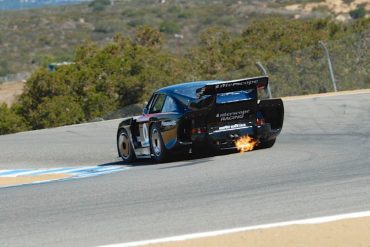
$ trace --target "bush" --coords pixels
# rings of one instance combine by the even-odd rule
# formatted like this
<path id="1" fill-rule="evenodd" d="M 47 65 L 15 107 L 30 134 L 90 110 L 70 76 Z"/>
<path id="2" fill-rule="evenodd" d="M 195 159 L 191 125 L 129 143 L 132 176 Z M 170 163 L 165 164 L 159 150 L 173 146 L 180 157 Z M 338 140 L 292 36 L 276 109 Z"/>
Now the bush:
<path id="1" fill-rule="evenodd" d="M 106 7 L 110 4 L 110 0 L 96 0 L 92 1 L 89 5 L 89 7 L 91 7 L 95 13 L 96 12 L 104 11 Z"/>
<path id="2" fill-rule="evenodd" d="M 366 15 L 366 11 L 363 5 L 359 5 L 361 6 L 357 6 L 357 8 L 349 12 L 350 16 L 354 19 L 357 19 L 362 18 Z"/>
<path id="3" fill-rule="evenodd" d="M 134 9 L 124 9 L 126 10 L 122 11 L 121 15 L 129 18 L 132 17 L 138 16 L 141 14 L 137 12 L 139 11 L 135 11 Z"/>
<path id="4" fill-rule="evenodd" d="M 165 21 L 160 24 L 160 31 L 167 34 L 174 34 L 179 33 L 181 32 L 181 28 L 176 23 L 169 21 Z"/>
<path id="5" fill-rule="evenodd" d="M 141 26 L 145 24 L 145 21 L 141 18 L 136 19 L 131 20 L 126 24 L 129 24 L 127 25 L 133 28 L 135 28 L 139 26 Z"/>
<path id="6" fill-rule="evenodd" d="M 136 43 L 141 45 L 144 46 L 156 48 L 161 48 L 164 40 L 163 35 L 157 30 L 148 26 L 141 26 L 136 30 L 135 37 L 134 39 Z"/>
<path id="7" fill-rule="evenodd" d="M 188 19 L 192 17 L 193 16 L 191 11 L 183 11 L 178 14 L 178 18 L 184 19 Z"/>
<path id="8" fill-rule="evenodd" d="M 81 123 L 84 119 L 84 115 L 83 111 L 81 107 L 75 98 L 71 96 L 55 96 L 57 97 L 48 98 L 38 106 L 36 110 L 32 115 L 33 121 L 35 128 L 42 128 L 55 127 L 67 125 Z"/>
<path id="9" fill-rule="evenodd" d="M 9 74 L 8 63 L 7 61 L 0 61 L 0 77 L 5 76 L 8 74 Z"/>
<path id="10" fill-rule="evenodd" d="M 6 104 L 1 104 L 0 107 L 0 135 L 13 133 L 26 130 L 28 129 L 23 119 L 17 114 L 16 113 L 13 108 L 8 108 Z"/>

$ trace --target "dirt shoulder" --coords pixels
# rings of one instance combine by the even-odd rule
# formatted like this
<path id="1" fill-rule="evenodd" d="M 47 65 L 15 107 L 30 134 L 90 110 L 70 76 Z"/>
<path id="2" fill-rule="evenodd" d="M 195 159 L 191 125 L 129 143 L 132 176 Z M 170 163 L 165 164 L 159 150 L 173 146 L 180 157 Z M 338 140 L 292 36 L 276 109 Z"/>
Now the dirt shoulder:
<path id="1" fill-rule="evenodd" d="M 18 96 L 21 94 L 22 94 L 24 88 L 25 82 L 19 81 L 17 82 L 8 82 L 1 84 L 0 85 L 0 104 L 5 103 L 9 106 L 13 104 Z"/>
<path id="2" fill-rule="evenodd" d="M 260 247 L 275 246 L 293 247 L 298 246 L 324 246 L 329 247 L 334 246 L 338 247 L 345 246 L 370 246 L 370 217 L 362 217 L 364 218 L 347 219 L 324 223 L 316 224 L 295 225 L 265 229 L 255 230 L 229 234 L 212 237 L 208 237 L 168 243 L 148 245 L 152 247 L 181 247 L 210 246 L 214 247 L 223 246 L 243 247 L 248 246 Z"/>
<path id="3" fill-rule="evenodd" d="M 7 177 L 0 177 L 0 188 L 2 187 L 6 187 L 18 185 L 29 184 L 37 182 L 42 182 L 54 180 L 58 180 L 68 178 L 72 176 L 65 174 L 45 174 L 47 175 L 27 176 Z"/>

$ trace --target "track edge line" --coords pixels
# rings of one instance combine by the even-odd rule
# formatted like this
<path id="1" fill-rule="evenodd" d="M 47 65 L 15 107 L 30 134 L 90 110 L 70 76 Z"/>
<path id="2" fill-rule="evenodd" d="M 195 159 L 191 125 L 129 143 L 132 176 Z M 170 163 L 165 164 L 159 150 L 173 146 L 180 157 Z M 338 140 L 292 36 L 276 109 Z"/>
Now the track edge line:
<path id="1" fill-rule="evenodd" d="M 336 221 L 347 219 L 353 219 L 363 217 L 370 217 L 370 211 L 365 211 L 361 212 L 355 212 L 351 213 L 328 216 L 312 218 L 290 221 L 259 225 L 244 227 L 235 228 L 197 233 L 181 235 L 169 237 L 154 239 L 139 241 L 122 243 L 107 245 L 99 246 L 102 247 L 127 247 L 142 246 L 152 244 L 156 244 L 168 242 L 174 242 L 194 239 L 206 237 L 211 237 L 234 233 L 265 229 L 295 225 L 301 225 L 318 224 Z"/>

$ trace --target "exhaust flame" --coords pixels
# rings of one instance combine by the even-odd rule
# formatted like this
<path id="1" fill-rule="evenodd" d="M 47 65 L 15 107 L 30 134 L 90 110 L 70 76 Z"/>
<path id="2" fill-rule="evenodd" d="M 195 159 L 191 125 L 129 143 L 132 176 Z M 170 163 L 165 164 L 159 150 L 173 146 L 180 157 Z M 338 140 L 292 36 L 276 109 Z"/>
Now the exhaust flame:
<path id="1" fill-rule="evenodd" d="M 247 151 L 252 151 L 260 142 L 257 140 L 247 135 L 248 136 L 244 136 L 235 141 L 235 145 L 240 152 L 240 153 L 249 152 Z"/>

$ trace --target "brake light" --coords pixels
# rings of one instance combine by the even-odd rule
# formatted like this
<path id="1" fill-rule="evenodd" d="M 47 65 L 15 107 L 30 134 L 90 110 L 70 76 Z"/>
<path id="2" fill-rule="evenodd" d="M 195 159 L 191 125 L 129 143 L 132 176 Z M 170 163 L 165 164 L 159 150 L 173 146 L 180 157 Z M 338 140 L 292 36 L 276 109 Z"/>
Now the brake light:
<path id="1" fill-rule="evenodd" d="M 203 127 L 204 128 L 192 128 L 192 134 L 202 134 L 207 133 L 207 128 Z"/>
<path id="2" fill-rule="evenodd" d="M 259 125 L 264 125 L 265 124 L 265 120 L 262 118 L 257 118 L 256 121 L 256 125 L 261 126 Z"/>
<path id="3" fill-rule="evenodd" d="M 266 86 L 266 84 L 260 83 L 259 83 L 256 85 L 257 89 L 264 89 Z"/>

